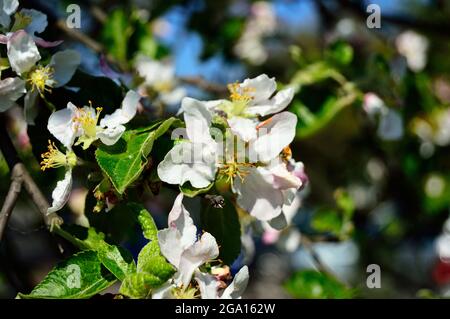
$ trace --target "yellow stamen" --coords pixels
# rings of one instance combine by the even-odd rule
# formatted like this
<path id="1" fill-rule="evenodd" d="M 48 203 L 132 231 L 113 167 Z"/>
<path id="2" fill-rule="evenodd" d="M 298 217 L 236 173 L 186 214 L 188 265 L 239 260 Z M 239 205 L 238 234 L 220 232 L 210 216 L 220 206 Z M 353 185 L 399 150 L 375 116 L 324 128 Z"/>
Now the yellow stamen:
<path id="1" fill-rule="evenodd" d="M 76 117 L 74 118 L 74 122 L 79 124 L 83 130 L 84 131 L 84 135 L 91 138 L 96 136 L 96 127 L 99 119 L 100 113 L 101 113 L 103 109 L 101 107 L 97 107 L 95 117 L 90 110 L 80 109 L 78 109 L 78 113 Z M 93 102 L 89 101 L 91 107 L 92 107 L 92 103 Z"/>
<path id="2" fill-rule="evenodd" d="M 37 90 L 42 97 L 46 91 L 51 93 L 52 87 L 57 83 L 53 80 L 54 70 L 51 66 L 39 66 L 31 72 L 27 81 L 32 84 L 32 90 Z"/>
<path id="3" fill-rule="evenodd" d="M 255 167 L 255 164 L 251 163 L 244 163 L 232 162 L 230 163 L 223 163 L 221 167 L 219 169 L 219 175 L 223 176 L 226 178 L 226 182 L 232 184 L 233 184 L 233 180 L 237 177 L 242 181 L 240 182 L 244 182 L 245 177 L 249 174 L 249 168 L 254 167 Z"/>
<path id="4" fill-rule="evenodd" d="M 41 163 L 41 170 L 44 171 L 50 168 L 56 168 L 64 166 L 69 167 L 73 167 L 76 165 L 77 161 L 76 155 L 72 151 L 65 154 L 58 149 L 54 143 L 49 140 L 48 151 L 41 155 L 42 159 Z"/>
<path id="5" fill-rule="evenodd" d="M 243 102 L 247 103 L 255 98 L 249 94 L 256 91 L 255 90 L 254 88 L 248 87 L 243 88 L 239 85 L 241 84 L 237 82 L 236 83 L 232 83 L 227 86 L 230 93 L 230 99 L 234 102 Z"/>
<path id="6" fill-rule="evenodd" d="M 173 288 L 172 293 L 176 299 L 195 299 L 200 297 L 200 295 L 198 289 L 190 286 L 185 289 L 181 288 Z"/>

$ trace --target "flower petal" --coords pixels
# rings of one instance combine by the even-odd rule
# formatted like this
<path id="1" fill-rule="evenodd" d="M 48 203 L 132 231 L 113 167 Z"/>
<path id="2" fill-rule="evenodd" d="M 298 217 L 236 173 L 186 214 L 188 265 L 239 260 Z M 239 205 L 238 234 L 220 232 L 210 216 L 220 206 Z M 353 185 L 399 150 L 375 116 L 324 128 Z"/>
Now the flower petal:
<path id="1" fill-rule="evenodd" d="M 231 284 L 226 288 L 221 296 L 221 299 L 241 299 L 242 295 L 247 287 L 249 279 L 249 274 L 248 267 L 244 265 L 235 276 Z"/>
<path id="2" fill-rule="evenodd" d="M 35 35 L 37 33 L 42 33 L 46 28 L 48 24 L 47 17 L 45 14 L 37 10 L 33 9 L 21 9 L 20 13 L 30 18 L 31 22 L 30 23 L 25 29 L 26 32 L 31 35 Z"/>
<path id="3" fill-rule="evenodd" d="M 178 268 L 180 263 L 180 259 L 183 252 L 182 246 L 180 245 L 181 241 L 181 233 L 176 229 L 172 228 L 168 228 L 159 231 L 157 237 L 158 235 L 158 240 L 161 252 L 164 257 L 174 266 Z"/>
<path id="4" fill-rule="evenodd" d="M 103 144 L 110 146 L 110 145 L 114 145 L 121 137 L 125 131 L 127 129 L 122 125 L 117 125 L 119 126 L 112 127 L 108 127 L 97 132 L 97 138 L 99 138 Z"/>
<path id="5" fill-rule="evenodd" d="M 283 112 L 273 116 L 273 117 L 266 121 L 268 123 L 258 128 L 259 137 L 255 141 L 250 143 L 250 157 L 257 157 L 255 162 L 257 161 L 268 162 L 276 158 L 284 148 L 292 142 L 295 136 L 297 116 L 290 112 Z"/>
<path id="6" fill-rule="evenodd" d="M 403 120 L 401 116 L 397 111 L 387 108 L 387 113 L 381 117 L 377 132 L 378 136 L 382 139 L 388 141 L 395 141 L 401 139 L 403 135 L 404 131 L 403 124 Z"/>
<path id="7" fill-rule="evenodd" d="M 195 274 L 195 280 L 197 281 L 202 299 L 217 299 L 218 297 L 218 283 L 215 277 L 209 274 L 198 271 L 196 271 Z"/>
<path id="8" fill-rule="evenodd" d="M 136 114 L 138 105 L 139 105 L 140 95 L 134 91 L 130 90 L 127 93 L 122 103 L 121 108 L 114 111 L 111 115 L 107 115 L 101 120 L 100 125 L 102 127 L 113 127 L 121 125 L 128 123 L 132 119 L 133 119 Z"/>
<path id="9" fill-rule="evenodd" d="M 26 92 L 25 85 L 25 81 L 24 81 L 18 77 L 13 78 L 7 78 L 0 81 L 0 112 L 4 112 L 12 106 L 16 100 L 20 98 Z"/>
<path id="10" fill-rule="evenodd" d="M 185 89 L 181 87 L 178 87 L 173 90 L 167 93 L 162 93 L 160 94 L 160 98 L 163 103 L 167 105 L 177 105 L 185 97 L 187 93 Z"/>
<path id="11" fill-rule="evenodd" d="M 219 249 L 215 238 L 209 233 L 205 232 L 197 242 L 182 253 L 180 261 L 179 268 L 180 277 L 184 287 L 188 286 L 192 278 L 194 271 L 200 266 L 207 262 L 216 258 L 219 254 Z"/>
<path id="12" fill-rule="evenodd" d="M 49 118 L 47 127 L 51 134 L 61 142 L 66 148 L 71 149 L 75 139 L 78 135 L 78 130 L 74 124 L 73 120 L 77 113 L 77 107 L 70 102 L 69 101 L 67 108 L 54 112 Z"/>
<path id="13" fill-rule="evenodd" d="M 19 1 L 17 0 L 4 0 L 0 2 L 3 5 L 0 9 L 0 25 L 4 27 L 5 28 L 9 28 L 11 22 L 11 18 L 10 17 L 17 9 L 19 5 Z"/>
<path id="14" fill-rule="evenodd" d="M 7 44 L 7 53 L 12 69 L 19 75 L 30 70 L 41 58 L 40 54 L 32 37 L 22 30 L 21 30 L 14 33 L 10 38 Z"/>
<path id="15" fill-rule="evenodd" d="M 277 189 L 287 189 L 292 188 L 299 189 L 302 185 L 302 180 L 289 171 L 286 164 L 284 162 L 280 162 L 280 163 L 270 168 L 270 172 L 273 178 L 272 185 Z"/>
<path id="16" fill-rule="evenodd" d="M 186 182 L 190 182 L 194 188 L 203 188 L 208 186 L 215 178 L 216 169 L 215 164 L 215 155 L 209 151 L 208 145 L 200 144 L 196 144 L 186 141 L 175 145 L 166 155 L 163 161 L 158 166 L 157 172 L 160 179 L 164 182 L 171 184 L 175 184 L 182 185 Z"/>
<path id="17" fill-rule="evenodd" d="M 253 98 L 252 104 L 257 104 L 262 101 L 268 100 L 272 95 L 275 91 L 277 86 L 275 78 L 269 78 L 266 74 L 262 74 L 258 76 L 259 77 L 243 80 L 245 81 L 240 84 L 240 88 L 249 90 L 246 93 Z"/>
<path id="18" fill-rule="evenodd" d="M 67 202 L 69 198 L 72 186 L 72 171 L 67 169 L 64 179 L 58 182 L 52 194 L 52 197 L 53 201 L 52 205 L 47 211 L 49 214 L 57 211 L 63 208 L 64 206 Z"/>
<path id="19" fill-rule="evenodd" d="M 190 141 L 197 143 L 206 143 L 204 144 L 214 143 L 209 130 L 211 126 L 212 119 L 212 115 L 203 102 L 189 97 L 185 97 L 182 101 L 181 107 L 184 113 L 184 118 L 186 125 L 187 135 Z"/>
<path id="20" fill-rule="evenodd" d="M 172 64 L 165 64 L 161 62 L 153 60 L 147 56 L 141 55 L 136 58 L 136 68 L 140 76 L 145 79 L 146 84 L 153 85 L 159 82 L 166 82 L 170 83 L 174 80 L 175 70 Z"/>
<path id="21" fill-rule="evenodd" d="M 251 115 L 256 115 L 265 116 L 271 114 L 277 113 L 281 111 L 287 107 L 292 100 L 294 96 L 294 89 L 289 88 L 278 92 L 272 99 L 264 101 L 260 101 L 256 104 L 253 100 L 253 103 L 247 107 L 246 112 Z"/>
<path id="22" fill-rule="evenodd" d="M 189 247 L 195 243 L 196 239 L 197 229 L 192 220 L 189 213 L 186 209 L 182 203 L 183 197 L 183 193 L 180 193 L 175 200 L 172 208 L 169 214 L 168 219 L 168 224 L 170 228 L 174 228 L 178 230 L 181 234 L 181 238 L 180 245 L 183 250 Z"/>
<path id="23" fill-rule="evenodd" d="M 3 7 L 2 9 L 6 14 L 11 15 L 16 11 L 19 5 L 19 1 L 17 0 L 3 0 L 2 3 L 3 3 Z"/>
<path id="24" fill-rule="evenodd" d="M 58 46 L 64 42 L 65 41 L 60 40 L 56 41 L 47 41 L 43 39 L 36 36 L 34 36 L 34 41 L 36 44 L 37 45 L 44 48 L 52 48 Z"/>
<path id="25" fill-rule="evenodd" d="M 232 132 L 241 138 L 243 141 L 248 142 L 248 141 L 256 139 L 257 135 L 257 131 L 256 128 L 257 124 L 254 119 L 249 119 L 241 117 L 233 117 L 230 119 L 228 119 L 228 123 L 230 127 Z"/>
<path id="26" fill-rule="evenodd" d="M 172 289 L 176 287 L 169 281 L 168 281 L 160 287 L 152 291 L 152 299 L 175 299 L 175 298 L 172 293 Z"/>
<path id="27" fill-rule="evenodd" d="M 271 173 L 263 168 L 253 168 L 248 169 L 248 172 L 243 181 L 239 178 L 234 178 L 233 188 L 233 192 L 237 194 L 237 204 L 243 209 L 259 220 L 266 221 L 273 219 L 280 214 L 284 203 L 284 199 L 282 191 L 276 189 L 268 181 L 268 176 L 263 176 Z"/>
<path id="28" fill-rule="evenodd" d="M 53 76 L 56 83 L 54 87 L 58 88 L 63 86 L 69 82 L 80 64 L 81 60 L 80 54 L 74 50 L 66 50 L 55 53 L 57 54 L 53 55 L 49 65 L 53 67 L 54 72 Z"/>

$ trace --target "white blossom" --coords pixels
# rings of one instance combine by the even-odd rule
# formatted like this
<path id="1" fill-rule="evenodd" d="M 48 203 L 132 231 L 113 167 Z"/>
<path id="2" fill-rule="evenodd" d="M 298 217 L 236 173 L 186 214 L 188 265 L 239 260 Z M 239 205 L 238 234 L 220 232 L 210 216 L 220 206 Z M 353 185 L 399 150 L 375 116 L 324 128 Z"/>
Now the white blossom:
<path id="1" fill-rule="evenodd" d="M 70 144 L 77 139 L 76 145 L 83 144 L 83 148 L 86 149 L 95 141 L 99 139 L 106 145 L 114 145 L 120 138 L 125 130 L 125 124 L 129 122 L 136 114 L 140 96 L 135 91 L 129 91 L 125 97 L 120 108 L 110 115 L 106 115 L 98 124 L 101 108 L 94 109 L 92 106 L 86 106 L 81 109 L 69 102 L 66 108 L 55 112 L 49 117 L 48 127 L 49 131 L 64 145 Z"/>

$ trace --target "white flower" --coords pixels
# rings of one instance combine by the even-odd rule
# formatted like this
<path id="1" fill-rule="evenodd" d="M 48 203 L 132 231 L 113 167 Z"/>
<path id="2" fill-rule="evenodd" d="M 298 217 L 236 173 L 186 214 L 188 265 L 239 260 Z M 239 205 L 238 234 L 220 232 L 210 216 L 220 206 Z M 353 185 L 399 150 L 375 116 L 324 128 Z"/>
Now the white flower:
<path id="1" fill-rule="evenodd" d="M 48 209 L 48 213 L 52 213 L 57 211 L 61 209 L 67 202 L 69 198 L 72 186 L 72 170 L 77 164 L 77 157 L 73 152 L 70 144 L 66 144 L 67 152 L 65 153 L 61 152 L 55 145 L 55 144 L 49 141 L 48 151 L 42 155 L 41 169 L 44 171 L 47 169 L 52 168 L 64 167 L 66 170 L 65 174 L 64 179 L 58 182 L 52 194 L 52 206 Z"/>
<path id="2" fill-rule="evenodd" d="M 295 130 L 297 119 L 295 115 L 289 112 L 285 112 L 275 115 L 259 125 L 258 129 L 264 128 L 266 133 L 249 142 L 250 153 L 256 156 L 254 161 L 247 167 L 238 164 L 233 170 L 239 172 L 227 171 L 223 172 L 233 178 L 232 189 L 237 196 L 237 204 L 252 215 L 261 220 L 268 221 L 280 215 L 284 205 L 289 205 L 292 201 L 297 191 L 306 181 L 297 173 L 300 169 L 303 173 L 303 164 L 299 163 L 297 166 L 280 158 L 280 153 L 287 152 L 286 156 L 290 158 L 290 150 L 288 147 L 295 137 Z M 242 170 L 241 174 L 238 170 Z"/>
<path id="3" fill-rule="evenodd" d="M 283 112 L 275 115 L 261 123 L 256 117 L 278 112 L 286 107 L 293 97 L 293 91 L 289 89 L 284 90 L 272 97 L 276 89 L 276 82 L 265 75 L 253 79 L 248 79 L 240 84 L 230 85 L 231 101 L 221 100 L 204 102 L 189 98 L 183 99 L 181 108 L 186 125 L 186 139 L 176 144 L 158 166 L 158 174 L 161 180 L 170 184 L 183 184 L 189 181 L 194 188 L 205 188 L 216 179 L 217 174 L 231 184 L 231 189 L 237 196 L 237 204 L 256 218 L 267 221 L 279 216 L 282 212 L 282 207 L 292 201 L 296 192 L 305 182 L 294 174 L 293 164 L 281 156 L 285 152 L 290 153 L 289 145 L 295 137 L 297 118 L 293 113 Z M 231 132 L 226 131 L 224 139 L 221 131 L 212 127 L 213 116 L 223 117 L 225 113 Z"/>
<path id="4" fill-rule="evenodd" d="M 254 128 L 257 124 L 256 118 L 259 116 L 264 116 L 277 113 L 286 108 L 292 100 L 294 95 L 294 91 L 291 87 L 280 91 L 274 95 L 277 85 L 274 78 L 269 78 L 265 73 L 255 78 L 243 80 L 245 82 L 231 84 L 228 86 L 230 93 L 230 97 L 231 101 L 221 100 L 212 107 L 213 110 L 219 110 L 225 112 L 227 116 L 229 125 L 233 132 L 245 141 L 255 138 L 254 132 Z"/>
<path id="5" fill-rule="evenodd" d="M 267 221 L 272 219 L 281 214 L 283 205 L 291 203 L 294 193 L 302 186 L 303 181 L 289 170 L 287 163 L 280 160 L 280 155 L 294 139 L 297 120 L 296 116 L 289 112 L 285 112 L 277 114 L 257 126 L 251 126 L 254 132 L 248 135 L 257 137 L 250 140 L 248 144 L 238 140 L 239 150 L 237 154 L 234 153 L 234 139 L 227 139 L 226 144 L 231 141 L 232 145 L 226 147 L 225 154 L 222 154 L 223 146 L 221 142 L 216 142 L 211 136 L 210 130 L 212 117 L 207 104 L 190 98 L 185 98 L 182 103 L 188 140 L 177 143 L 158 166 L 158 174 L 161 180 L 170 184 L 176 184 L 183 185 L 188 180 L 194 188 L 204 188 L 214 181 L 217 172 L 231 183 L 232 190 L 237 196 L 237 204 L 256 218 Z M 249 159 L 243 154 L 251 154 Z"/>
<path id="6" fill-rule="evenodd" d="M 265 62 L 269 55 L 263 43 L 264 37 L 273 34 L 277 26 L 276 15 L 274 7 L 271 3 L 264 1 L 259 1 L 252 4 L 250 17 L 247 22 L 241 37 L 234 48 L 234 52 L 240 57 L 255 65 L 259 65 Z"/>
<path id="7" fill-rule="evenodd" d="M 113 114 L 107 115 L 101 120 L 99 126 L 98 124 L 101 108 L 94 109 L 92 106 L 86 106 L 81 109 L 69 102 L 66 109 L 60 110 L 53 113 L 49 118 L 48 127 L 49 131 L 64 145 L 71 144 L 74 140 L 78 138 L 76 145 L 83 144 L 83 149 L 87 149 L 93 142 L 99 139 L 106 145 L 114 145 L 120 138 L 125 130 L 124 124 L 128 123 L 136 114 L 140 97 L 135 91 L 129 91 L 126 95 L 122 103 L 121 108 L 117 109 Z"/>
<path id="8" fill-rule="evenodd" d="M 140 76 L 144 78 L 143 88 L 149 88 L 158 94 L 158 98 L 166 105 L 177 105 L 186 95 L 185 89 L 177 86 L 178 84 L 175 75 L 175 70 L 173 65 L 168 63 L 163 63 L 152 59 L 146 56 L 140 55 L 136 60 L 136 68 Z"/>
<path id="9" fill-rule="evenodd" d="M 10 16 L 16 11 L 19 5 L 19 1 L 17 0 L 0 0 L 0 25 L 5 28 L 9 28 L 11 21 L 11 20 Z"/>
<path id="10" fill-rule="evenodd" d="M 406 58 L 408 66 L 412 71 L 417 72 L 421 71 L 425 68 L 427 61 L 427 53 L 429 42 L 427 38 L 413 31 L 409 30 L 402 33 L 397 37 L 396 42 L 396 46 L 398 51 Z"/>
<path id="11" fill-rule="evenodd" d="M 152 298 L 157 298 L 166 297 L 171 294 L 173 295 L 172 290 L 177 289 L 182 293 L 188 291 L 189 284 L 195 271 L 202 265 L 218 257 L 219 249 L 216 240 L 212 235 L 206 232 L 197 241 L 197 229 L 189 213 L 182 203 L 183 197 L 182 193 L 177 196 L 168 218 L 168 228 L 158 232 L 158 238 L 161 252 L 164 256 L 177 270 L 174 281 L 171 280 L 155 292 Z"/>
<path id="12" fill-rule="evenodd" d="M 24 102 L 25 115 L 28 124 L 34 124 L 34 119 L 37 113 L 36 106 L 38 96 L 39 94 L 42 98 L 46 92 L 51 92 L 53 88 L 58 88 L 64 86 L 70 81 L 81 61 L 80 54 L 74 50 L 64 50 L 53 55 L 48 65 L 46 66 L 40 66 L 33 67 L 26 77 L 28 77 L 27 82 L 31 84 L 31 89 L 26 94 Z"/>
<path id="13" fill-rule="evenodd" d="M 29 15 L 35 19 L 28 26 L 29 33 L 23 30 L 1 36 L 0 42 L 7 44 L 7 53 L 10 65 L 13 71 L 22 76 L 25 74 L 27 82 L 30 84 L 31 88 L 26 94 L 24 102 L 25 116 L 29 124 L 34 124 L 34 118 L 37 114 L 36 105 L 38 93 L 43 97 L 45 91 L 51 92 L 51 89 L 61 87 L 68 83 L 72 77 L 80 63 L 80 54 L 73 50 L 67 50 L 56 53 L 47 66 L 36 65 L 37 62 L 41 60 L 40 54 L 35 42 L 37 40 L 31 35 L 44 29 L 47 23 L 47 19 L 45 15 L 35 10 L 23 9 L 24 13 Z"/>
<path id="14" fill-rule="evenodd" d="M 364 111 L 368 114 L 370 118 L 373 118 L 377 115 L 382 113 L 386 107 L 384 101 L 377 95 L 375 93 L 369 92 L 364 95 L 363 103 L 363 107 Z"/>
<path id="15" fill-rule="evenodd" d="M 248 267 L 244 265 L 234 277 L 232 282 L 223 290 L 219 292 L 219 282 L 215 276 L 197 271 L 195 274 L 195 279 L 198 284 L 202 299 L 241 299 L 242 295 L 246 288 L 248 284 L 249 276 Z"/>
<path id="16" fill-rule="evenodd" d="M 17 77 L 13 78 L 6 78 L 0 81 L 0 112 L 4 112 L 13 106 L 16 100 L 20 98 L 26 91 L 25 86 L 25 82 L 21 79 Z"/>
<path id="17" fill-rule="evenodd" d="M 211 136 L 209 130 L 211 128 L 212 116 L 203 102 L 190 98 L 184 98 L 181 107 L 186 125 L 186 139 L 175 145 L 169 152 L 158 166 L 158 175 L 162 181 L 172 184 L 177 184 L 182 185 L 189 181 L 194 188 L 203 188 L 208 186 L 215 178 L 216 170 L 216 160 L 217 144 Z"/>
<path id="18" fill-rule="evenodd" d="M 378 136 L 382 139 L 388 141 L 393 141 L 401 139 L 404 133 L 403 122 L 401 115 L 397 111 L 387 107 L 382 99 L 373 93 L 368 93 L 364 95 L 363 110 L 368 114 L 370 119 L 374 121 L 377 116 L 379 118 L 379 122 L 377 132 Z"/>
<path id="19" fill-rule="evenodd" d="M 8 36 L 7 43 L 7 52 L 8 58 L 10 62 L 11 68 L 19 75 L 29 71 L 41 58 L 40 54 L 32 36 L 26 32 L 22 30 L 20 30 Z"/>

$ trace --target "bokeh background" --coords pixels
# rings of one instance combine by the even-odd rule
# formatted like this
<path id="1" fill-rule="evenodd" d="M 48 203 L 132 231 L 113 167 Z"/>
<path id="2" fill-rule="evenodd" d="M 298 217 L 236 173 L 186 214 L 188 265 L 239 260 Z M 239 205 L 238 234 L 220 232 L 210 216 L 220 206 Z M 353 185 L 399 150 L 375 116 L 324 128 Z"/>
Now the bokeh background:
<path id="1" fill-rule="evenodd" d="M 66 6 L 74 2 L 81 7 L 81 32 L 103 47 L 105 55 L 128 72 L 122 72 L 111 63 L 110 67 L 126 81 L 132 81 L 131 61 L 139 54 L 172 64 L 181 87 L 191 96 L 204 99 L 221 97 L 220 89 L 215 91 L 208 86 L 226 89 L 226 84 L 264 73 L 276 77 L 280 87 L 293 85 L 297 92 L 289 110 L 298 115 L 297 135 L 292 148 L 294 158 L 304 162 L 310 184 L 299 194 L 297 209 L 292 212 L 292 226 L 279 234 L 262 224 L 246 222 L 242 236 L 244 250 L 234 267 L 247 263 L 250 267 L 251 280 L 245 298 L 422 298 L 450 296 L 450 77 L 450 2 L 443 0 L 352 1 L 348 0 L 276 0 L 270 1 L 220 0 L 56 1 L 40 1 L 21 1 L 25 7 L 37 8 L 48 14 L 50 23 L 67 17 Z M 72 252 L 66 244 L 47 233 L 31 201 L 23 196 L 14 211 L 0 250 L 0 297 L 9 298 L 33 288 L 61 257 Z M 21 156 L 48 197 L 59 173 L 40 173 L 38 165 L 40 146 L 30 142 L 30 137 L 46 139 L 47 132 L 25 128 L 18 109 L 11 111 L 17 120 L 8 125 Z M 64 38 L 63 47 L 77 49 L 82 55 L 82 71 L 97 76 L 105 76 L 104 59 L 81 39 L 76 39 L 60 29 L 49 27 L 47 38 Z M 81 174 L 68 208 L 62 213 L 67 220 L 82 224 L 86 222 L 85 205 L 87 191 Z M 146 199 L 146 205 L 162 227 L 175 195 L 170 190 Z M 369 289 L 366 284 L 367 265 L 378 264 L 381 271 L 381 289 Z M 145 105 L 150 118 L 177 113 L 179 105 L 161 106 L 150 102 Z M 368 28 L 368 4 L 377 4 L 381 10 L 381 28 Z M 6 195 L 9 183 L 9 172 L 5 161 L 0 160 L 0 200 Z M 143 241 L 132 234 L 121 237 L 121 244 L 137 253 Z M 117 227 L 126 224 L 126 216 L 107 216 Z M 189 205 L 193 213 L 200 203 L 192 201 Z"/>

